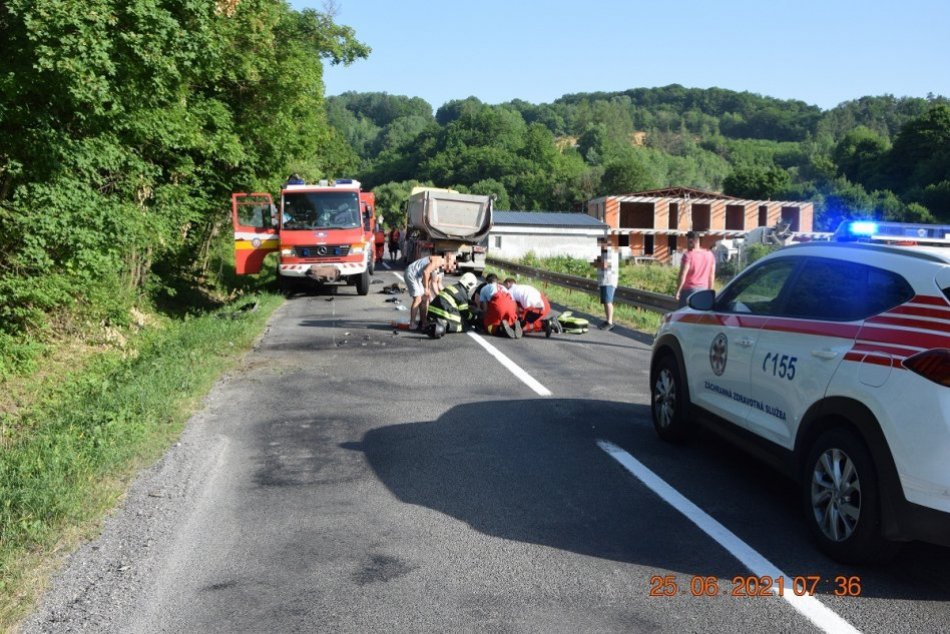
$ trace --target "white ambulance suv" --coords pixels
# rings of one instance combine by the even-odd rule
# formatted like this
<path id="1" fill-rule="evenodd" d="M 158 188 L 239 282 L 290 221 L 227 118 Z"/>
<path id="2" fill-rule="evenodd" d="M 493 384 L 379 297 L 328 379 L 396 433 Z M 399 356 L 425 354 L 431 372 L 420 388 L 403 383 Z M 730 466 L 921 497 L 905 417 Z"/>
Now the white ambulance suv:
<path id="1" fill-rule="evenodd" d="M 661 438 L 672 441 L 684 440 L 695 423 L 711 428 L 787 473 L 799 483 L 807 521 L 822 550 L 838 561 L 854 563 L 885 560 L 896 552 L 899 541 L 920 540 L 950 547 L 950 226 L 849 222 L 839 228 L 834 241 L 788 246 L 756 262 L 717 294 L 704 290 L 689 297 L 688 307 L 666 315 L 654 341 L 650 376 L 654 427 Z"/>

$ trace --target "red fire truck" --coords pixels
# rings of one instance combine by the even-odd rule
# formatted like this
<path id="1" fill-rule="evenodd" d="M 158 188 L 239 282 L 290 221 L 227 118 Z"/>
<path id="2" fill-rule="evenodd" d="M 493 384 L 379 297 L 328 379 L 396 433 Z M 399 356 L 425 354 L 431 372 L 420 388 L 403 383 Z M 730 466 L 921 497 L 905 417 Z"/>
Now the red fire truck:
<path id="1" fill-rule="evenodd" d="M 279 251 L 277 274 L 281 292 L 290 293 L 302 286 L 344 283 L 355 286 L 359 295 L 367 295 L 375 262 L 375 198 L 373 193 L 361 191 L 361 183 L 351 179 L 339 179 L 333 182 L 322 181 L 317 184 L 287 184 L 281 191 L 278 209 L 269 193 L 232 193 L 232 216 L 234 228 L 236 273 L 240 275 L 260 273 L 266 254 Z"/>

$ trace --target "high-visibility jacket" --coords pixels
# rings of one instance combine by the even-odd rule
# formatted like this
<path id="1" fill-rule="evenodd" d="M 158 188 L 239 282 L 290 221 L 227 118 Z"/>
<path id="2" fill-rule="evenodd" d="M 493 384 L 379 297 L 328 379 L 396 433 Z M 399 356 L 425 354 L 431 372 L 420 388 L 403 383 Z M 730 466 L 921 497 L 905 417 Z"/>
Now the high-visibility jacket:
<path id="1" fill-rule="evenodd" d="M 468 328 L 473 316 L 465 287 L 460 282 L 446 287 L 428 304 L 428 319 L 440 318 L 446 321 L 446 332 L 462 332 Z"/>

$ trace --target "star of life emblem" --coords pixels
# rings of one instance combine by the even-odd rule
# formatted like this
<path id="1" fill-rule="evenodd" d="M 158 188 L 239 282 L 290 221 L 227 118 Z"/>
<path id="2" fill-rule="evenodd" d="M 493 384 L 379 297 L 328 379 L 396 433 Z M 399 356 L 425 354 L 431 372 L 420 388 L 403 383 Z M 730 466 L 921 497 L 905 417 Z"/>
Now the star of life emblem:
<path id="1" fill-rule="evenodd" d="M 728 341 L 725 333 L 719 333 L 714 339 L 710 347 L 709 357 L 712 370 L 716 376 L 721 376 L 724 372 L 726 368 L 728 355 Z"/>

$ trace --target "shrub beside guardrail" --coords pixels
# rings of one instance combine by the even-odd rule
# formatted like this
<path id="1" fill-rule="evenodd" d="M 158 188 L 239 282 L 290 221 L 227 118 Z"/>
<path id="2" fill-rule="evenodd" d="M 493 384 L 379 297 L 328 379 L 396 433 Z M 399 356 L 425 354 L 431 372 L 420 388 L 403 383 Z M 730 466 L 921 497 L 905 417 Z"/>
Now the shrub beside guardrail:
<path id="1" fill-rule="evenodd" d="M 542 270 L 494 258 L 488 258 L 487 262 L 492 265 L 501 267 L 551 284 L 595 294 L 599 292 L 597 281 L 592 279 Z M 667 313 L 677 309 L 678 303 L 672 296 L 621 286 L 616 289 L 614 301 L 639 308 L 660 313 Z"/>

